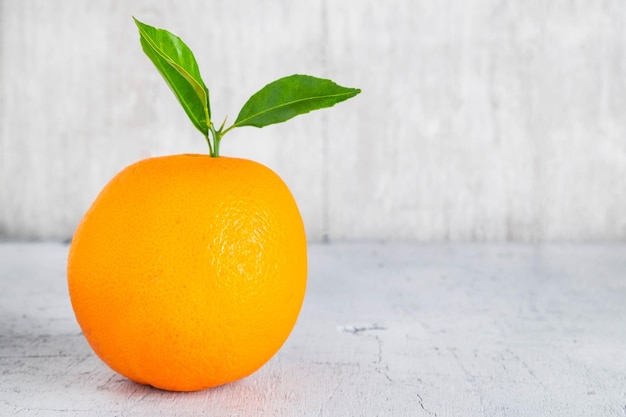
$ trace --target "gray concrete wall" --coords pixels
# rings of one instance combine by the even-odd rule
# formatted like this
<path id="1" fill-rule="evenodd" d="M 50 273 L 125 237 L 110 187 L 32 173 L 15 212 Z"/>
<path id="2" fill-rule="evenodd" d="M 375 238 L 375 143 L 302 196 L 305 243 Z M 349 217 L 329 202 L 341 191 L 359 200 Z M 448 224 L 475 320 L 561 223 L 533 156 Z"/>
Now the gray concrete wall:
<path id="1" fill-rule="evenodd" d="M 87 2 L 76 0 L 0 0 L 0 238 L 68 238 L 85 210 L 107 180 L 128 163 L 153 155 L 206 151 L 206 146 L 142 51 L 131 15 L 179 34 L 194 50 L 211 93 L 214 117 L 233 120 L 247 97 L 269 81 L 297 72 L 329 77 L 344 85 L 363 88 L 363 94 L 339 106 L 263 129 L 241 128 L 224 138 L 222 154 L 256 159 L 277 171 L 291 188 L 302 210 L 310 240 L 374 239 L 459 240 L 626 240 L 626 2 L 619 0 L 595 1 L 398 0 L 310 1 L 280 0 L 266 1 L 252 0 Z"/>

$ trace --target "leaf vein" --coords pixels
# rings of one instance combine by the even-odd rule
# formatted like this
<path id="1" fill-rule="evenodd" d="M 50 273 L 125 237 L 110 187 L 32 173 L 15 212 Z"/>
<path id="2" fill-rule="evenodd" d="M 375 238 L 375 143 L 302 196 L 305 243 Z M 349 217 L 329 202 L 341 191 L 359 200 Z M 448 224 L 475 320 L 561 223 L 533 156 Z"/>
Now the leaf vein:
<path id="1" fill-rule="evenodd" d="M 237 126 L 242 126 L 246 122 L 262 115 L 278 109 L 302 102 L 328 98 L 347 96 L 353 96 L 359 92 L 351 91 L 349 92 L 341 93 L 324 95 L 308 97 L 296 100 L 294 100 L 275 106 L 269 108 L 254 114 L 239 121 L 236 121 L 234 125 Z"/>
<path id="2" fill-rule="evenodd" d="M 185 78 L 192 86 L 198 97 L 203 100 L 206 100 L 206 94 L 203 89 L 203 86 L 194 79 L 192 75 L 187 72 L 183 67 L 178 64 L 168 55 L 152 41 L 152 40 L 141 28 L 140 30 L 146 41 L 159 56 L 160 56 L 171 66 Z M 195 87 L 199 87 L 200 91 L 202 91 L 202 95 L 198 93 L 198 89 Z"/>

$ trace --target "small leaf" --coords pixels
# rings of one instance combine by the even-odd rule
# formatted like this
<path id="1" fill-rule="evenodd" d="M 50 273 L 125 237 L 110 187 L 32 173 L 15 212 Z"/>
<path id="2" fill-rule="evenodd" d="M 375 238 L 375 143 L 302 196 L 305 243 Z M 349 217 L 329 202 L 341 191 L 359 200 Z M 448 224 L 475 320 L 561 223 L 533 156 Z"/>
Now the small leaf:
<path id="1" fill-rule="evenodd" d="M 191 50 L 180 38 L 164 29 L 158 29 L 143 23 L 133 17 L 140 34 L 140 40 L 143 50 L 157 68 L 177 98 L 195 127 L 206 136 L 209 130 L 210 122 L 210 113 L 209 92 L 200 75 L 197 63 Z"/>
<path id="2" fill-rule="evenodd" d="M 298 115 L 307 113 L 314 110 L 330 107 L 337 103 L 348 99 L 360 93 L 361 89 L 343 87 L 329 80 L 306 75 L 295 74 L 275 81 L 265 86 L 251 97 L 242 108 L 235 122 L 233 127 L 248 126 L 262 127 L 288 120 Z"/>

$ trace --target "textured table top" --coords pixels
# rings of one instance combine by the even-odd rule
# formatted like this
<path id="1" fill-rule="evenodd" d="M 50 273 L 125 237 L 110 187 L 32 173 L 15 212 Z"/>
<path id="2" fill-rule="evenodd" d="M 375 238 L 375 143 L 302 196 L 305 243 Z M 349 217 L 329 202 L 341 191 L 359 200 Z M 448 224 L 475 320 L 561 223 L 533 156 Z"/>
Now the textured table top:
<path id="1" fill-rule="evenodd" d="M 218 388 L 192 393 L 170 393 L 135 384 L 112 372 L 92 353 L 74 319 L 64 282 L 67 246 L 59 244 L 1 243 L 0 248 L 0 415 L 31 416 L 390 416 L 626 416 L 626 245 L 468 245 L 348 244 L 311 245 L 309 283 L 303 311 L 289 340 L 272 360 L 252 376 Z"/>

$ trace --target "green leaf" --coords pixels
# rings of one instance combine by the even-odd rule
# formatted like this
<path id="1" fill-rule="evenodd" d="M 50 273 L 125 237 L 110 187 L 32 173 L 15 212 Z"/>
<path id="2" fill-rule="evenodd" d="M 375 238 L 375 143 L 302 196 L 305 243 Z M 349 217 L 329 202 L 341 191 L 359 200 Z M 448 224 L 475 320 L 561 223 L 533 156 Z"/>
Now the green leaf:
<path id="1" fill-rule="evenodd" d="M 330 107 L 340 102 L 348 99 L 360 93 L 361 89 L 343 87 L 330 80 L 306 75 L 295 74 L 275 81 L 265 86 L 251 97 L 244 105 L 232 127 L 249 126 L 262 127 L 288 120 L 298 115 L 307 113 L 314 110 Z"/>
<path id="2" fill-rule="evenodd" d="M 209 92 L 200 75 L 197 63 L 191 50 L 180 38 L 166 30 L 153 27 L 139 21 L 133 17 L 140 34 L 140 40 L 143 50 L 157 68 L 177 98 L 195 127 L 207 136 L 209 131 L 211 112 L 210 114 Z"/>

